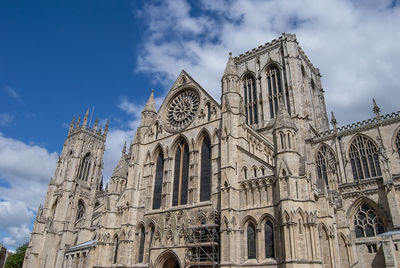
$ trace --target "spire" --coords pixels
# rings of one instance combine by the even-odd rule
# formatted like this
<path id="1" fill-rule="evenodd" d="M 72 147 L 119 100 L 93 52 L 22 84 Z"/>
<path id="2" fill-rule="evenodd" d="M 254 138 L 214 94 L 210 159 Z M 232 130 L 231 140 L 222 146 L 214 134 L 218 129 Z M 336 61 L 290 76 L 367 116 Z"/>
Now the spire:
<path id="1" fill-rule="evenodd" d="M 125 141 L 122 151 L 123 156 L 125 153 L 126 155 L 126 141 Z"/>
<path id="2" fill-rule="evenodd" d="M 331 111 L 331 114 L 332 116 L 330 124 L 331 122 L 333 129 L 334 132 L 337 132 L 337 121 L 336 119 L 333 111 Z"/>
<path id="3" fill-rule="evenodd" d="M 111 177 L 112 178 L 116 177 L 123 178 L 127 178 L 128 170 L 128 162 L 126 159 L 126 142 L 125 142 L 119 162 L 115 168 Z"/>
<path id="4" fill-rule="evenodd" d="M 94 129 L 94 133 L 95 132 L 97 131 L 98 123 L 98 118 L 96 118 L 93 129 Z"/>
<path id="5" fill-rule="evenodd" d="M 83 125 L 82 123 L 83 128 L 86 128 L 88 120 L 89 108 L 88 108 L 86 112 L 83 120 Z"/>
<path id="6" fill-rule="evenodd" d="M 75 128 L 79 128 L 80 126 L 80 115 L 79 115 L 77 120 L 76 123 Z"/>
<path id="7" fill-rule="evenodd" d="M 70 124 L 68 133 L 69 133 L 73 130 L 74 126 L 75 116 L 73 116 L 73 118 Z"/>
<path id="8" fill-rule="evenodd" d="M 232 57 L 232 52 L 229 53 L 229 58 L 224 72 L 223 77 L 231 75 L 238 76 L 238 71 L 235 63 L 233 58 Z"/>
<path id="9" fill-rule="evenodd" d="M 281 128 L 292 128 L 296 129 L 296 127 L 291 117 L 286 109 L 284 104 L 281 98 L 279 98 L 279 102 L 278 111 L 275 121 L 274 130 Z"/>
<path id="10" fill-rule="evenodd" d="M 144 112 L 152 112 L 156 113 L 155 101 L 154 96 L 154 90 L 152 90 L 151 94 L 143 110 L 141 111 Z"/>
<path id="11" fill-rule="evenodd" d="M 375 99 L 373 97 L 373 112 L 375 113 L 377 120 L 381 120 L 380 112 L 380 108 L 379 107 L 376 103 Z"/>
<path id="12" fill-rule="evenodd" d="M 107 136 L 107 135 L 109 128 L 109 119 L 107 119 L 106 125 L 104 131 L 103 136 Z"/>

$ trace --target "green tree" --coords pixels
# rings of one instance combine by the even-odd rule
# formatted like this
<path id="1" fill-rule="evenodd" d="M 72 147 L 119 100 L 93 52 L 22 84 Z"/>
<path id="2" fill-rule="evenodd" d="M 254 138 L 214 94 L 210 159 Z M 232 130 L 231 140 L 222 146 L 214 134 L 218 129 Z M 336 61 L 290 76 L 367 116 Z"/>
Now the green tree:
<path id="1" fill-rule="evenodd" d="M 4 268 L 20 268 L 22 267 L 25 254 L 28 244 L 29 243 L 26 243 L 21 246 L 17 248 L 16 253 L 9 257 L 6 262 Z"/>

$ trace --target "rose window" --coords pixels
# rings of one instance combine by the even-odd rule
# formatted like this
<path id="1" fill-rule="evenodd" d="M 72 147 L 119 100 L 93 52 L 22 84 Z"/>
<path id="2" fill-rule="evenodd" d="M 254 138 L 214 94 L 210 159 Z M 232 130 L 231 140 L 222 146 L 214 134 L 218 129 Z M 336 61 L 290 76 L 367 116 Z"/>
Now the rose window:
<path id="1" fill-rule="evenodd" d="M 177 131 L 182 129 L 186 127 L 194 118 L 198 110 L 199 105 L 200 101 L 199 95 L 196 91 L 192 89 L 188 89 L 176 95 L 169 103 L 166 118 L 167 124 L 170 129 Z"/>

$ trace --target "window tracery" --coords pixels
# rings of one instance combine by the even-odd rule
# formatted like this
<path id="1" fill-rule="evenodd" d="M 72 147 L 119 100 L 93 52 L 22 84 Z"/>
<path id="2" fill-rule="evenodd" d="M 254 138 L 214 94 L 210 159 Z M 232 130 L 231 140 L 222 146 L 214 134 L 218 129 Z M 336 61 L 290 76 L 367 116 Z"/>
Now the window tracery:
<path id="1" fill-rule="evenodd" d="M 162 151 L 160 151 L 157 158 L 156 169 L 155 177 L 155 181 L 153 197 L 153 209 L 159 209 L 161 205 L 161 201 L 162 187 L 163 180 L 164 160 L 164 156 Z"/>
<path id="2" fill-rule="evenodd" d="M 188 190 L 189 163 L 189 151 L 187 143 L 182 141 L 178 146 L 176 151 L 175 158 L 174 184 L 173 187 L 173 201 L 172 205 L 174 206 L 187 204 Z"/>
<path id="3" fill-rule="evenodd" d="M 278 98 L 282 96 L 282 90 L 280 74 L 279 70 L 276 67 L 272 66 L 267 71 L 267 75 L 266 73 L 267 78 L 268 96 L 269 105 L 270 109 L 270 118 L 275 118 L 277 114 L 278 108 Z"/>
<path id="4" fill-rule="evenodd" d="M 363 203 L 358 209 L 354 217 L 354 221 L 355 233 L 357 238 L 364 237 L 368 237 L 375 236 L 379 234 L 384 232 L 384 226 L 382 221 L 377 214 L 374 209 L 370 208 L 367 204 Z"/>
<path id="5" fill-rule="evenodd" d="M 246 75 L 243 81 L 244 98 L 244 102 L 246 118 L 246 123 L 250 125 L 259 123 L 258 122 L 257 97 L 256 86 L 256 85 L 254 77 L 251 75 Z"/>
<path id="6" fill-rule="evenodd" d="M 358 135 L 351 144 L 349 152 L 351 166 L 354 180 L 359 180 L 372 177 L 381 176 L 381 170 L 379 162 L 377 149 L 374 143 L 368 138 L 364 136 Z"/>
<path id="7" fill-rule="evenodd" d="M 395 141 L 397 151 L 400 158 L 400 131 L 398 131 L 396 137 L 396 143 Z"/>
<path id="8" fill-rule="evenodd" d="M 316 164 L 317 168 L 317 174 L 319 179 L 324 180 L 325 184 L 329 187 L 328 180 L 328 173 L 336 173 L 336 159 L 333 151 L 327 146 L 323 144 L 319 150 L 317 154 Z"/>
<path id="9" fill-rule="evenodd" d="M 80 180 L 87 181 L 88 178 L 91 165 L 90 160 L 90 153 L 89 153 L 87 154 L 86 154 L 81 163 L 78 173 L 78 179 Z"/>

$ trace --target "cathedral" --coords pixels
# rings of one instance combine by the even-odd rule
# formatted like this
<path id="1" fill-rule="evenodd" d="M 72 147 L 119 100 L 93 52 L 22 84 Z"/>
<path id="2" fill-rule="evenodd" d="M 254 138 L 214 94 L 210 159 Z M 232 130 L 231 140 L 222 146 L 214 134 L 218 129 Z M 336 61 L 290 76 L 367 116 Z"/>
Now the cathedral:
<path id="1" fill-rule="evenodd" d="M 381 114 L 378 104 L 373 99 L 371 118 L 345 126 L 338 125 L 333 113 L 328 118 L 319 70 L 310 62 L 293 34 L 283 34 L 278 38 L 237 56 L 230 54 L 221 81 L 221 98 L 218 102 L 185 71 L 180 73 L 157 111 L 152 92 L 141 114 L 141 122 L 131 142 L 124 146 L 120 159 L 107 185 L 103 185 L 102 173 L 105 145 L 109 124 L 102 127 L 96 121 L 92 126 L 88 122 L 88 113 L 72 121 L 43 205 L 39 207 L 24 262 L 24 268 L 49 267 L 71 268 L 142 267 L 167 268 L 186 267 L 398 267 L 400 260 L 400 208 L 398 199 L 400 188 L 400 112 Z"/>

